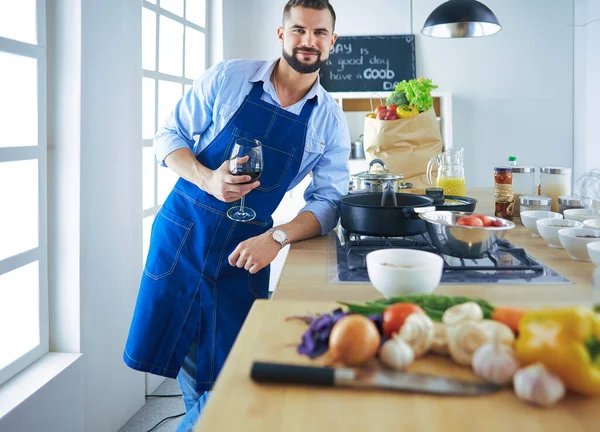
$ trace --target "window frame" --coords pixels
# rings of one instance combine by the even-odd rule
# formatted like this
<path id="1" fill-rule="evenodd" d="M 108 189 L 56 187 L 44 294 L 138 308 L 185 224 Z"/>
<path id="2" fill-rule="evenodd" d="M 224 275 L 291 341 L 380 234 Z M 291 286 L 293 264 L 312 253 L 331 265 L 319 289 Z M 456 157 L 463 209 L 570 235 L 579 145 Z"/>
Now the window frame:
<path id="1" fill-rule="evenodd" d="M 30 160 L 38 160 L 38 247 L 7 258 L 0 261 L 0 276 L 38 261 L 39 317 L 39 326 L 40 340 L 39 344 L 6 366 L 0 369 L 0 385 L 9 380 L 28 366 L 49 352 L 49 316 L 48 293 L 48 248 L 47 241 L 48 221 L 48 194 L 47 185 L 48 181 L 47 162 L 47 75 L 46 28 L 46 0 L 36 0 L 36 44 L 24 42 L 0 36 L 0 51 L 12 54 L 36 59 L 37 69 L 38 135 L 37 146 L 13 147 L 0 147 L 0 163 Z"/>

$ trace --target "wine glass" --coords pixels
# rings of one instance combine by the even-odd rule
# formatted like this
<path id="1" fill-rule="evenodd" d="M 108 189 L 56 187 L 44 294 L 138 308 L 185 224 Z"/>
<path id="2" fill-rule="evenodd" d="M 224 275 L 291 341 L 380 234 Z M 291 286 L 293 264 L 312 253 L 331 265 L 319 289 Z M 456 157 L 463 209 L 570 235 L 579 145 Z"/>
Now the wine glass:
<path id="1" fill-rule="evenodd" d="M 260 141 L 246 138 L 239 138 L 236 141 L 231 153 L 229 169 L 232 175 L 243 175 L 251 177 L 250 181 L 239 184 L 247 184 L 252 183 L 260 178 L 263 170 L 263 166 L 262 145 Z M 253 220 L 256 216 L 255 211 L 250 208 L 244 206 L 245 195 L 240 198 L 240 205 L 232 207 L 227 211 L 227 216 L 234 221 L 243 222 L 247 222 Z M 247 156 L 247 160 L 243 163 L 241 159 Z"/>

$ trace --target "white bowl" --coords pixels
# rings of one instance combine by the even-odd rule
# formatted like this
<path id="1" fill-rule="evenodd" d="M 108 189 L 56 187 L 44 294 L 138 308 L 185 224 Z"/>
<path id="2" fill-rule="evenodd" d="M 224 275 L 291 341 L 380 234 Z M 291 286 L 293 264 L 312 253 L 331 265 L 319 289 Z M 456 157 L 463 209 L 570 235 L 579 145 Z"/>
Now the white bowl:
<path id="1" fill-rule="evenodd" d="M 589 229 L 600 229 L 600 218 L 595 218 L 593 219 L 588 219 L 584 221 L 583 220 L 583 224 L 584 228 Z"/>
<path id="2" fill-rule="evenodd" d="M 591 260 L 596 266 L 600 267 L 600 241 L 595 241 L 597 242 L 592 242 L 587 244 L 587 248 L 589 256 Z"/>
<path id="3" fill-rule="evenodd" d="M 443 270 L 444 261 L 441 257 L 433 253 L 416 250 L 402 249 L 380 249 L 367 254 L 366 259 L 367 268 L 370 281 L 378 291 L 386 297 L 390 297 L 409 294 L 430 294 L 436 289 L 440 282 Z"/>
<path id="4" fill-rule="evenodd" d="M 564 217 L 565 219 L 574 220 L 582 222 L 586 220 L 597 218 L 598 214 L 592 209 L 586 209 L 580 208 L 582 209 L 568 209 L 563 211 Z"/>
<path id="5" fill-rule="evenodd" d="M 559 213 L 548 211 L 526 211 L 520 213 L 520 217 L 523 224 L 530 232 L 534 237 L 539 237 L 540 235 L 536 224 L 537 220 L 544 219 L 562 219 L 563 215 Z"/>
<path id="6" fill-rule="evenodd" d="M 573 259 L 581 261 L 590 261 L 590 257 L 587 248 L 587 244 L 600 241 L 600 230 L 596 230 L 576 228 L 565 228 L 558 231 L 560 242 L 565 250 L 570 254 Z M 594 236 L 591 238 L 585 238 L 581 236 Z"/>
<path id="7" fill-rule="evenodd" d="M 539 219 L 536 223 L 538 231 L 542 238 L 553 248 L 562 248 L 559 238 L 558 233 L 559 230 L 565 228 L 583 228 L 583 224 L 581 222 L 570 220 L 554 218 L 548 219 Z"/>

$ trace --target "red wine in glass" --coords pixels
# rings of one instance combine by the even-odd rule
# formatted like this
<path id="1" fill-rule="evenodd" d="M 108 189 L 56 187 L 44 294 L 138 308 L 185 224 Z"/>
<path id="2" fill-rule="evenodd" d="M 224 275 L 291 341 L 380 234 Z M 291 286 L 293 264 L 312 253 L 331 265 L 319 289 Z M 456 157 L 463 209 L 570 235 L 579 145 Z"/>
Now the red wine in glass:
<path id="1" fill-rule="evenodd" d="M 257 140 L 245 138 L 239 138 L 236 141 L 231 153 L 229 170 L 234 175 L 241 175 L 250 176 L 252 180 L 240 184 L 252 183 L 260 178 L 263 170 L 263 165 L 262 144 Z M 247 222 L 253 220 L 256 216 L 255 211 L 250 208 L 244 206 L 245 196 L 241 196 L 240 205 L 232 207 L 227 211 L 227 216 L 234 221 L 243 222 Z"/>

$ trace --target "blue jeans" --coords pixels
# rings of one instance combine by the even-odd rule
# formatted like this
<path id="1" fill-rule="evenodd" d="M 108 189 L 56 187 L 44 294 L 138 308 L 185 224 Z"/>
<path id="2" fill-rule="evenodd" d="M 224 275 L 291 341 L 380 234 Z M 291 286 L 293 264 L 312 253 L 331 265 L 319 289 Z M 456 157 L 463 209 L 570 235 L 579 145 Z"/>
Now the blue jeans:
<path id="1" fill-rule="evenodd" d="M 184 361 L 184 363 L 177 377 L 178 383 L 181 389 L 186 410 L 186 414 L 182 419 L 175 432 L 192 432 L 195 425 L 211 393 L 210 391 L 202 392 L 195 391 L 196 375 L 197 341 L 195 337 L 189 352 Z"/>

